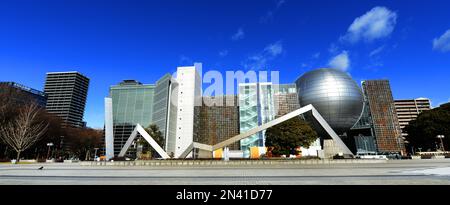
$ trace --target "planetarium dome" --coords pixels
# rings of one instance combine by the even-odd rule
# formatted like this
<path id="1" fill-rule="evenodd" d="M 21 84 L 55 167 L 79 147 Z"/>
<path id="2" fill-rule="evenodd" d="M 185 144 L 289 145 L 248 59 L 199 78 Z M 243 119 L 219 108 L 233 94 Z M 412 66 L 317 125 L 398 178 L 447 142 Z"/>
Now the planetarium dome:
<path id="1" fill-rule="evenodd" d="M 337 134 L 343 134 L 343 132 L 348 131 L 358 120 L 362 112 L 363 106 L 363 97 L 361 89 L 353 79 L 345 72 L 335 69 L 322 68 L 322 69 L 313 70 L 306 73 L 296 80 L 296 85 L 298 90 L 299 102 L 301 106 L 312 104 Z"/>

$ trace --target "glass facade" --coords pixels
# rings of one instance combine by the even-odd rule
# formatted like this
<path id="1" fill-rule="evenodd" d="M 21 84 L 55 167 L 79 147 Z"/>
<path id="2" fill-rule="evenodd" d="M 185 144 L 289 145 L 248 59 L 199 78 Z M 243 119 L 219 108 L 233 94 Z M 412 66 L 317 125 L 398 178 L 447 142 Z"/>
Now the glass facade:
<path id="1" fill-rule="evenodd" d="M 292 83 L 294 84 L 275 84 L 273 85 L 276 94 L 288 94 L 297 93 L 297 89 L 296 84 Z"/>
<path id="2" fill-rule="evenodd" d="M 260 121 L 259 125 L 261 125 L 273 120 L 274 119 L 276 114 L 274 104 L 274 90 L 272 84 L 273 83 L 259 83 L 259 93 L 258 97 L 259 99 L 260 117 Z M 259 146 L 265 146 L 265 129 L 261 134 L 259 141 Z"/>
<path id="3" fill-rule="evenodd" d="M 175 144 L 174 140 L 176 135 L 176 122 L 177 108 L 174 102 L 174 93 L 176 96 L 176 91 L 174 91 L 177 84 L 175 79 L 169 74 L 166 74 L 156 82 L 156 85 L 154 94 L 153 111 L 152 122 L 158 127 L 162 134 L 165 142 L 163 147 L 169 154 L 174 151 Z"/>
<path id="4" fill-rule="evenodd" d="M 360 135 L 358 136 L 354 136 L 355 143 L 357 151 L 356 149 L 356 153 L 358 154 L 375 154 L 377 151 L 376 141 L 374 137 L 372 136 L 366 136 Z"/>
<path id="5" fill-rule="evenodd" d="M 110 96 L 112 100 L 113 114 L 114 140 L 114 153 L 117 155 L 134 129 L 134 126 L 138 123 L 144 127 L 148 127 L 152 123 L 153 105 L 153 97 L 155 86 L 153 85 L 145 85 L 133 80 L 126 80 L 118 85 L 110 86 Z"/>
<path id="6" fill-rule="evenodd" d="M 136 81 L 124 81 L 118 85 L 110 87 L 110 95 L 112 99 L 113 105 L 113 109 L 114 123 L 128 123 L 135 124 L 140 123 L 144 128 L 150 125 L 152 119 L 153 101 L 153 95 L 155 87 L 154 85 L 144 85 Z"/>
<path id="7" fill-rule="evenodd" d="M 169 74 L 167 74 L 157 81 L 154 94 L 153 111 L 153 122 L 159 129 L 162 133 L 165 139 L 166 137 L 166 130 L 168 118 L 167 111 L 168 113 L 169 106 L 168 108 L 169 102 L 169 96 L 171 80 L 172 76 Z"/>
<path id="8" fill-rule="evenodd" d="M 239 84 L 239 96 L 238 94 L 239 101 L 239 117 L 240 133 L 244 132 L 258 126 L 259 122 L 258 115 L 258 99 L 257 84 Z M 260 138 L 261 133 L 257 133 L 247 138 L 240 140 L 240 147 L 244 154 L 244 157 L 249 157 L 250 153 L 249 147 L 254 146 L 259 144 L 258 141 L 261 137 Z"/>
<path id="9" fill-rule="evenodd" d="M 272 83 L 248 83 L 246 84 L 239 84 L 239 117 L 240 133 L 242 133 L 260 125 L 268 122 L 275 119 L 274 96 L 274 91 Z M 244 139 L 240 140 L 240 147 L 244 154 L 244 157 L 249 157 L 250 153 L 250 147 L 255 146 L 264 146 L 265 140 L 265 136 L 264 138 L 265 131 L 261 132 Z"/>

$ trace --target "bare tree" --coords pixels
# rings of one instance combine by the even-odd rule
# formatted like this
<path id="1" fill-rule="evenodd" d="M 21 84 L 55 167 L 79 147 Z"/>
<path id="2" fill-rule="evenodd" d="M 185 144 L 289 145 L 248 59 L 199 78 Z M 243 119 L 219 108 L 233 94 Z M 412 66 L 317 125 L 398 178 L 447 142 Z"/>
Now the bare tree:
<path id="1" fill-rule="evenodd" d="M 48 127 L 48 123 L 38 121 L 38 117 L 41 111 L 37 105 L 33 103 L 33 104 L 26 105 L 19 109 L 18 115 L 9 121 L 0 127 L 0 138 L 9 146 L 17 152 L 16 162 L 20 161 L 20 154 L 38 141 L 41 137 L 46 131 Z"/>

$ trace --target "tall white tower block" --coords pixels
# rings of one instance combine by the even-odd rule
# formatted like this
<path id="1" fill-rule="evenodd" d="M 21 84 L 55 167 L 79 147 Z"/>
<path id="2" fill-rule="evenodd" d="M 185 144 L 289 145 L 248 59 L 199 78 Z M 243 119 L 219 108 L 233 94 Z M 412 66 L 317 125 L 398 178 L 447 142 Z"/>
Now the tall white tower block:
<path id="1" fill-rule="evenodd" d="M 105 139 L 106 155 L 106 159 L 108 160 L 114 157 L 114 142 L 113 123 L 113 119 L 112 102 L 112 98 L 107 97 L 106 99 L 105 97 Z"/>
<path id="2" fill-rule="evenodd" d="M 178 99 L 177 114 L 177 119 L 175 146 L 175 157 L 179 157 L 193 142 L 194 126 L 194 106 L 201 106 L 202 94 L 202 81 L 201 77 L 202 63 L 194 63 L 194 66 L 180 67 L 177 68 L 178 95 Z M 188 156 L 192 156 L 190 153 Z"/>

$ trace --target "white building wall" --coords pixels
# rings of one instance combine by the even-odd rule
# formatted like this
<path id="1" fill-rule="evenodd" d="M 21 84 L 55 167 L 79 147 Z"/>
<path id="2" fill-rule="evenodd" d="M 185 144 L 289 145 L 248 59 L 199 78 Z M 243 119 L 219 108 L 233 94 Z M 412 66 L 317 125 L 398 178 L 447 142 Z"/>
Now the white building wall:
<path id="1" fill-rule="evenodd" d="M 200 75 L 198 71 L 201 71 L 201 64 L 194 64 L 194 66 L 182 67 L 178 67 L 177 72 L 178 92 L 177 123 L 177 127 L 175 143 L 175 157 L 179 157 L 193 142 L 194 122 L 194 106 L 201 101 L 202 88 L 201 85 L 201 79 Z"/>
<path id="2" fill-rule="evenodd" d="M 314 142 L 307 148 L 301 147 L 302 156 L 304 157 L 309 156 L 319 157 L 319 153 L 322 149 L 320 142 L 320 138 L 319 138 Z"/>
<path id="3" fill-rule="evenodd" d="M 112 98 L 105 98 L 105 139 L 106 155 L 106 159 L 108 160 L 114 157 L 114 142 L 113 123 L 113 117 L 112 102 Z"/>

